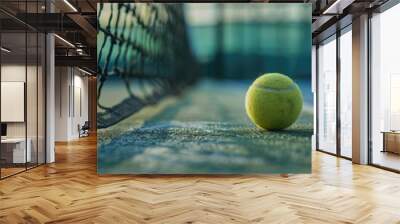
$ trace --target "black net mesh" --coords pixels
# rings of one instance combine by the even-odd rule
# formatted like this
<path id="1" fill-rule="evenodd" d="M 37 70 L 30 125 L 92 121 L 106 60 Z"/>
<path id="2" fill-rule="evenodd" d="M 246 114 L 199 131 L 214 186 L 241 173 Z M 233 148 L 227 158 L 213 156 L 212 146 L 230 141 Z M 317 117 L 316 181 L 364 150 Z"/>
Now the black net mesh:
<path id="1" fill-rule="evenodd" d="M 188 36 L 184 18 L 182 4 L 167 4 L 123 3 L 115 4 L 99 3 L 98 8 L 98 34 L 97 38 L 98 54 L 98 128 L 106 128 L 135 113 L 145 106 L 156 103 L 163 97 L 170 94 L 177 94 L 186 86 L 194 81 L 197 76 L 197 67 L 189 45 Z M 120 100 L 111 105 L 103 103 L 102 94 L 107 84 L 112 84 L 115 80 L 122 81 L 125 87 L 126 95 Z"/>

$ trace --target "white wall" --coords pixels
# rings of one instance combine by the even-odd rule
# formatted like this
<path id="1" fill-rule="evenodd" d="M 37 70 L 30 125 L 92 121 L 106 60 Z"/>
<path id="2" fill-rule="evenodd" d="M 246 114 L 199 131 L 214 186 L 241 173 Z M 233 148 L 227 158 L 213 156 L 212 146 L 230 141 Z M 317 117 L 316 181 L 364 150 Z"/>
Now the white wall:
<path id="1" fill-rule="evenodd" d="M 70 82 L 70 76 L 68 75 L 69 69 L 66 67 L 56 67 L 55 72 L 55 141 L 64 141 L 68 140 L 68 134 L 69 130 L 68 119 L 69 114 L 68 110 L 69 106 L 68 102 L 69 98 L 68 94 L 68 90 Z"/>
<path id="2" fill-rule="evenodd" d="M 26 112 L 26 120 L 19 122 L 5 122 L 7 125 L 7 138 L 24 138 L 26 135 L 29 140 L 31 150 L 32 160 L 34 163 L 38 157 L 40 163 L 44 163 L 45 137 L 45 132 L 44 128 L 45 124 L 44 109 L 44 96 L 45 90 L 43 89 L 44 85 L 44 76 L 41 66 L 36 66 L 14 63 L 2 64 L 1 69 L 1 82 L 24 82 L 26 86 L 26 106 L 24 101 L 24 104 L 20 110 L 21 114 Z M 9 113 L 13 113 L 13 111 L 6 111 L 13 109 L 9 107 L 2 107 L 1 110 Z M 23 95 L 25 90 L 20 90 Z M 2 98 L 8 96 L 2 95 Z"/>
<path id="3" fill-rule="evenodd" d="M 74 127 L 72 130 L 73 136 L 78 136 L 78 129 L 76 128 L 78 124 L 83 125 L 85 121 L 88 121 L 88 77 L 86 76 L 82 76 L 82 73 L 79 73 L 79 75 L 75 75 L 74 79 L 75 93 L 74 91 L 75 97 L 74 95 L 75 101 L 75 106 L 74 108 L 75 112 L 73 121 L 72 126 Z"/>
<path id="4" fill-rule="evenodd" d="M 1 75 L 2 81 L 20 81 L 25 82 L 25 68 L 26 70 L 25 64 L 21 65 L 15 64 L 6 64 L 1 66 L 1 71 L 2 77 Z"/>
<path id="5" fill-rule="evenodd" d="M 1 81 L 1 108 L 6 108 L 1 110 L 1 122 L 25 122 L 24 116 L 25 100 L 25 82 L 7 82 Z M 36 104 L 35 107 L 36 109 Z"/>
<path id="6" fill-rule="evenodd" d="M 1 67 L 1 82 L 13 81 L 22 82 L 26 83 L 25 77 L 27 72 L 28 79 L 27 96 L 27 112 L 28 130 L 28 138 L 30 133 L 29 129 L 35 130 L 35 136 L 36 134 L 36 123 L 37 117 L 36 112 L 37 102 L 36 83 L 36 79 L 31 76 L 36 77 L 36 66 L 29 66 L 25 67 L 25 64 L 3 64 Z M 25 122 L 7 122 L 7 133 L 9 137 L 25 137 Z M 6 110 L 9 108 L 1 108 L 1 110 Z M 39 105 L 40 108 L 43 105 Z"/>
<path id="7" fill-rule="evenodd" d="M 55 138 L 56 141 L 67 141 L 79 138 L 78 125 L 83 125 L 85 121 L 88 121 L 88 78 L 81 72 L 78 69 L 70 67 L 56 67 L 56 75 L 55 108 L 55 123 L 56 127 Z"/>
<path id="8" fill-rule="evenodd" d="M 25 70 L 26 68 L 24 63 L 24 65 L 14 64 L 9 64 L 7 65 L 2 65 L 1 68 L 1 81 L 16 81 L 25 82 L 25 76 L 26 72 Z M 7 123 L 7 137 L 25 137 L 25 122 L 10 122 L 12 123 Z M 1 108 L 1 110 L 5 110 L 8 108 Z"/>

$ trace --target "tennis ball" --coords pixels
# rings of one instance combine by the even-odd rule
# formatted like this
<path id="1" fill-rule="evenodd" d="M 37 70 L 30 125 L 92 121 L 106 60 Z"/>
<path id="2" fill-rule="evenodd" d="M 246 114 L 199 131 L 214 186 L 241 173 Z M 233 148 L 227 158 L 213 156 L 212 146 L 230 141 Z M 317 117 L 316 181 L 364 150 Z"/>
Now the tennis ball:
<path id="1" fill-rule="evenodd" d="M 303 97 L 300 89 L 296 83 L 292 79 L 285 75 L 278 73 L 267 73 L 256 79 L 249 88 L 246 95 L 245 105 L 248 116 L 255 125 L 263 129 L 272 130 L 280 130 L 288 127 L 296 121 L 301 112 L 303 104 Z"/>

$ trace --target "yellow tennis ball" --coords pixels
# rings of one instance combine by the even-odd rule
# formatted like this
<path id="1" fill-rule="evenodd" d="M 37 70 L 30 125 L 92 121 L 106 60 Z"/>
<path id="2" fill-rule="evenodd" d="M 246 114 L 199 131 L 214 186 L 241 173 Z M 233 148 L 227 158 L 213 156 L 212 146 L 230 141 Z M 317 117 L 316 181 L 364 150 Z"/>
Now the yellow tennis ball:
<path id="1" fill-rule="evenodd" d="M 303 101 L 303 97 L 300 89 L 296 83 L 292 79 L 285 75 L 278 73 L 268 73 L 261 76 L 254 81 L 247 91 L 245 103 L 246 111 L 251 121 L 260 128 L 270 130 L 280 130 L 288 127 L 296 121 L 302 111 Z"/>

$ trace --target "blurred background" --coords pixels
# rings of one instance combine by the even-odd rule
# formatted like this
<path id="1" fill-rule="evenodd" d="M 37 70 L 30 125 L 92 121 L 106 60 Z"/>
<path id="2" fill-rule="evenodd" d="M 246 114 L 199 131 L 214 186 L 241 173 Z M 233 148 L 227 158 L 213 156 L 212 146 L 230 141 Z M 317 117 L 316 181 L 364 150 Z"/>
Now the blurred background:
<path id="1" fill-rule="evenodd" d="M 178 93 L 185 87 L 202 79 L 235 80 L 242 80 L 243 85 L 250 85 L 253 80 L 264 73 L 277 72 L 285 74 L 293 78 L 301 87 L 306 103 L 312 105 L 311 81 L 311 4 L 290 4 L 236 3 L 232 4 L 214 3 L 194 4 L 100 4 L 98 12 L 99 23 L 98 44 L 98 68 L 99 74 L 98 83 L 98 128 L 107 127 L 140 110 L 143 106 L 153 104 L 165 96 Z"/>
<path id="2" fill-rule="evenodd" d="M 253 79 L 266 72 L 279 72 L 297 79 L 310 79 L 310 73 L 310 13 L 307 9 L 307 5 L 302 6 L 298 4 L 227 4 L 187 4 L 183 7 L 188 28 L 190 44 L 201 68 L 201 75 L 214 78 L 235 79 Z"/>
<path id="3" fill-rule="evenodd" d="M 98 173 L 104 173 L 237 173 L 307 173 L 311 171 L 311 138 L 313 126 L 311 83 L 311 4 L 220 3 L 202 4 L 100 4 L 98 12 L 99 29 L 97 41 L 98 61 L 98 111 L 97 115 L 98 139 Z M 248 119 L 245 109 L 245 97 L 247 89 L 258 76 L 272 71 L 286 74 L 299 84 L 304 96 L 303 112 L 297 121 L 289 128 L 279 133 L 260 130 Z"/>

